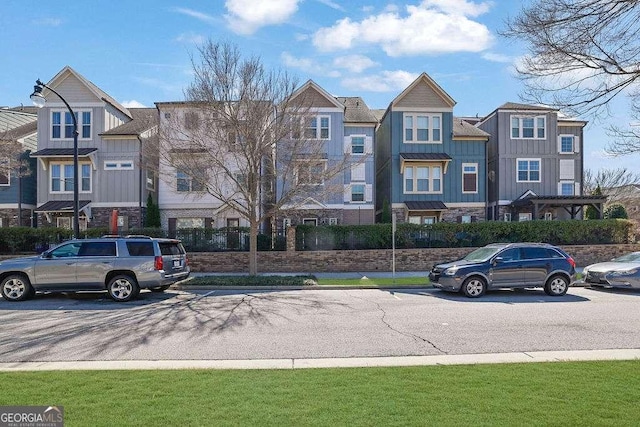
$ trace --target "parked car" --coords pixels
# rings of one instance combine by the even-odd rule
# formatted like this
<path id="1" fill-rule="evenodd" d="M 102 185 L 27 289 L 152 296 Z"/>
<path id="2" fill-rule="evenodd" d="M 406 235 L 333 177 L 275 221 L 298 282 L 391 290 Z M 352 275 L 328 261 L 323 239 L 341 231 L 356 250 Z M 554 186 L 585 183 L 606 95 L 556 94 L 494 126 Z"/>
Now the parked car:
<path id="1" fill-rule="evenodd" d="M 633 252 L 611 260 L 612 261 L 593 264 L 588 266 L 583 269 L 581 282 L 593 286 L 613 287 L 636 288 L 640 288 L 640 252 Z"/>
<path id="2" fill-rule="evenodd" d="M 475 250 L 460 260 L 436 265 L 430 270 L 429 279 L 434 286 L 447 291 L 462 292 L 468 297 L 473 298 L 482 296 L 488 289 L 542 287 L 548 295 L 557 296 L 565 295 L 571 283 L 575 278 L 575 261 L 563 250 L 550 244 L 538 243 L 495 243 Z"/>
<path id="3" fill-rule="evenodd" d="M 0 287 L 2 295 L 7 301 L 20 301 L 30 298 L 37 292 L 60 292 L 106 290 L 111 298 L 116 301 L 128 301 L 137 297 L 141 288 L 147 288 L 152 291 L 161 292 L 169 288 L 171 284 L 187 278 L 190 273 L 186 252 L 180 241 L 172 239 L 159 239 L 142 236 L 92 238 L 67 241 L 37 256 L 10 259 L 0 262 Z"/>

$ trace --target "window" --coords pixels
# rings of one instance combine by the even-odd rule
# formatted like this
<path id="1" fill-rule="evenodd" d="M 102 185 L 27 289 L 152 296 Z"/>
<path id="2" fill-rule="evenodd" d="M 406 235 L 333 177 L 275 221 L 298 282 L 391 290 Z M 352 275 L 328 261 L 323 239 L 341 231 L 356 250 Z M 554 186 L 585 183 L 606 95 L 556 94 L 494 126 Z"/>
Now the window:
<path id="1" fill-rule="evenodd" d="M 352 136 L 351 139 L 351 153 L 354 154 L 364 154 L 365 152 L 365 137 L 363 136 Z"/>
<path id="2" fill-rule="evenodd" d="M 506 262 L 513 261 L 518 261 L 522 258 L 521 257 L 520 249 L 516 248 L 510 248 L 505 250 L 498 254 L 498 256 L 502 258 L 502 260 Z"/>
<path id="3" fill-rule="evenodd" d="M 325 161 L 304 161 L 298 163 L 296 174 L 297 183 L 303 185 L 324 185 Z"/>
<path id="4" fill-rule="evenodd" d="M 511 214 L 512 213 L 505 213 L 503 219 L 506 222 L 511 222 L 512 219 Z"/>
<path id="5" fill-rule="evenodd" d="M 404 175 L 404 193 L 441 193 L 441 166 L 410 166 L 405 168 Z"/>
<path id="6" fill-rule="evenodd" d="M 462 163 L 462 193 L 478 193 L 478 167 L 477 163 Z"/>
<path id="7" fill-rule="evenodd" d="M 10 180 L 9 161 L 7 160 L 4 160 L 0 161 L 0 186 L 6 186 L 10 185 Z"/>
<path id="8" fill-rule="evenodd" d="M 52 163 L 50 169 L 50 192 L 55 193 L 68 193 L 73 192 L 74 183 L 74 169 L 72 163 Z M 85 193 L 91 192 L 92 184 L 92 180 L 91 165 L 87 163 L 80 163 L 80 174 L 79 191 Z"/>
<path id="9" fill-rule="evenodd" d="M 546 248 L 538 247 L 524 247 L 523 249 L 524 255 L 524 259 L 547 259 L 548 257 L 548 252 Z"/>
<path id="10" fill-rule="evenodd" d="M 75 242 L 66 244 L 57 248 L 50 252 L 51 258 L 62 258 L 77 257 L 81 247 L 82 243 L 80 242 Z M 69 217 L 65 218 L 70 221 Z"/>
<path id="11" fill-rule="evenodd" d="M 105 161 L 104 164 L 104 170 L 133 170 L 134 166 L 132 161 Z"/>
<path id="12" fill-rule="evenodd" d="M 153 242 L 126 242 L 126 246 L 130 256 L 134 257 L 145 256 L 149 256 L 153 257 L 155 255 L 154 251 Z"/>
<path id="13" fill-rule="evenodd" d="M 308 225 L 317 226 L 317 222 L 318 222 L 317 218 L 303 218 L 303 225 Z"/>
<path id="14" fill-rule="evenodd" d="M 330 139 L 330 116 L 316 116 L 308 119 L 304 132 L 305 138 L 310 139 Z"/>
<path id="15" fill-rule="evenodd" d="M 546 116 L 511 116 L 511 137 L 514 139 L 546 139 Z"/>
<path id="16" fill-rule="evenodd" d="M 404 143 L 440 143 L 442 138 L 441 125 L 441 115 L 435 115 L 417 114 L 405 113 L 403 117 L 404 127 Z"/>
<path id="17" fill-rule="evenodd" d="M 178 170 L 176 173 L 176 179 L 177 183 L 176 190 L 179 192 L 189 192 L 204 191 L 204 186 L 198 180 L 194 180 L 190 175 L 183 171 Z"/>
<path id="18" fill-rule="evenodd" d="M 51 139 L 73 139 L 73 120 L 71 114 L 67 111 L 51 111 Z M 91 139 L 92 116 L 91 111 L 76 111 L 75 114 L 78 127 L 79 137 L 81 139 Z"/>
<path id="19" fill-rule="evenodd" d="M 518 220 L 519 222 L 526 221 L 530 221 L 532 217 L 532 214 L 530 213 L 519 213 L 518 216 Z"/>
<path id="20" fill-rule="evenodd" d="M 146 189 L 151 191 L 155 191 L 155 175 L 154 171 L 150 170 L 146 170 Z"/>
<path id="21" fill-rule="evenodd" d="M 517 182 L 540 182 L 540 159 L 517 159 Z"/>
<path id="22" fill-rule="evenodd" d="M 84 257 L 95 256 L 116 256 L 116 246 L 115 242 L 84 242 L 81 247 L 79 251 L 78 256 Z"/>
<path id="23" fill-rule="evenodd" d="M 577 148 L 575 145 L 576 140 L 575 136 L 571 135 L 559 135 L 559 153 L 570 154 L 577 152 Z"/>
<path id="24" fill-rule="evenodd" d="M 351 186 L 351 201 L 354 202 L 364 202 L 365 200 L 365 185 L 363 184 L 355 184 Z"/>
<path id="25" fill-rule="evenodd" d="M 199 128 L 200 124 L 200 118 L 197 112 L 191 111 L 189 111 L 185 113 L 184 118 L 184 124 L 186 129 L 189 130 L 195 130 Z"/>
<path id="26" fill-rule="evenodd" d="M 574 194 L 575 185 L 574 182 L 561 182 L 560 185 L 560 195 L 567 196 L 575 195 Z"/>
<path id="27" fill-rule="evenodd" d="M 176 218 L 176 229 L 183 229 L 204 228 L 205 226 L 205 222 L 204 218 Z"/>

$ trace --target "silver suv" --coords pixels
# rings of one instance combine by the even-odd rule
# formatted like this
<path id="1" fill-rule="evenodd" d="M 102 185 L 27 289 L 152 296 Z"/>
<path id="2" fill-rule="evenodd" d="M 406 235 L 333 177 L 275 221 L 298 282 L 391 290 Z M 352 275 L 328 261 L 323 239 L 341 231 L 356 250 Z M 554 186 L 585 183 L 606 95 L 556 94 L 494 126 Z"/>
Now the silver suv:
<path id="1" fill-rule="evenodd" d="M 37 256 L 10 259 L 0 262 L 0 287 L 3 297 L 9 301 L 20 301 L 30 298 L 37 292 L 57 292 L 106 290 L 113 300 L 123 302 L 136 298 L 143 287 L 156 292 L 161 292 L 169 288 L 171 284 L 187 278 L 190 273 L 187 256 L 184 248 L 179 240 L 150 238 L 146 236 L 107 236 L 103 238 L 71 240 L 63 243 Z"/>

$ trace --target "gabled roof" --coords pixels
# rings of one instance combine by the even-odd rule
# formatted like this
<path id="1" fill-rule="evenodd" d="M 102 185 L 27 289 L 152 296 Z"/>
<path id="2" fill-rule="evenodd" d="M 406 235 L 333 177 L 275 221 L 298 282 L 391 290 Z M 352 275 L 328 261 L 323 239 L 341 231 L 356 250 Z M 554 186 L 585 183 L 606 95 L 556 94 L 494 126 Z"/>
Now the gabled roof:
<path id="1" fill-rule="evenodd" d="M 10 109 L 0 109 L 0 135 L 6 132 L 24 125 L 30 123 L 35 123 L 37 119 L 37 115 L 21 111 L 17 111 Z"/>
<path id="2" fill-rule="evenodd" d="M 378 119 L 373 114 L 361 97 L 335 97 L 345 107 L 344 120 L 345 123 L 371 123 L 373 124 L 378 123 Z"/>
<path id="3" fill-rule="evenodd" d="M 128 109 L 123 106 L 113 98 L 93 83 L 84 77 L 69 66 L 66 66 L 47 83 L 47 86 L 51 86 L 54 89 L 64 80 L 70 75 L 72 75 L 88 88 L 96 97 L 110 104 L 115 108 L 130 118 L 132 118 L 131 114 Z M 46 87 L 43 91 L 47 91 Z"/>
<path id="4" fill-rule="evenodd" d="M 435 93 L 447 106 L 452 108 L 457 102 L 451 98 L 449 94 L 436 83 L 430 76 L 423 72 L 406 88 L 391 102 L 392 106 L 396 105 L 404 98 L 413 91 L 413 89 L 421 83 L 425 84 L 435 92 Z"/>
<path id="5" fill-rule="evenodd" d="M 453 120 L 453 137 L 476 137 L 489 138 L 490 134 L 469 123 L 462 118 L 454 117 Z"/>
<path id="6" fill-rule="evenodd" d="M 297 90 L 292 94 L 292 99 L 294 99 L 301 95 L 305 94 L 306 91 L 310 90 L 315 92 L 327 100 L 329 104 L 336 108 L 344 109 L 344 105 L 341 103 L 334 97 L 327 92 L 325 90 L 312 80 L 309 80 L 304 84 Z M 312 104 L 309 106 L 314 107 L 314 105 Z"/>
<path id="7" fill-rule="evenodd" d="M 131 108 L 129 110 L 133 119 L 128 122 L 100 134 L 100 135 L 104 136 L 139 135 L 145 131 L 150 129 L 158 125 L 158 110 L 155 108 Z"/>

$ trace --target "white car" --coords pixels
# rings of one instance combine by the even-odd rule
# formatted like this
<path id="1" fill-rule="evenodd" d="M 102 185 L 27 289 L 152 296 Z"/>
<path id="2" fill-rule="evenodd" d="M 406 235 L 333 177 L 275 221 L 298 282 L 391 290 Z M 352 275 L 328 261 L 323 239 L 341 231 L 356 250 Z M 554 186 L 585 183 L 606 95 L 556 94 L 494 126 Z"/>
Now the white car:
<path id="1" fill-rule="evenodd" d="M 593 286 L 632 288 L 640 288 L 640 252 L 633 252 L 611 260 L 612 261 L 593 264 L 588 266 L 583 269 L 581 282 Z"/>

